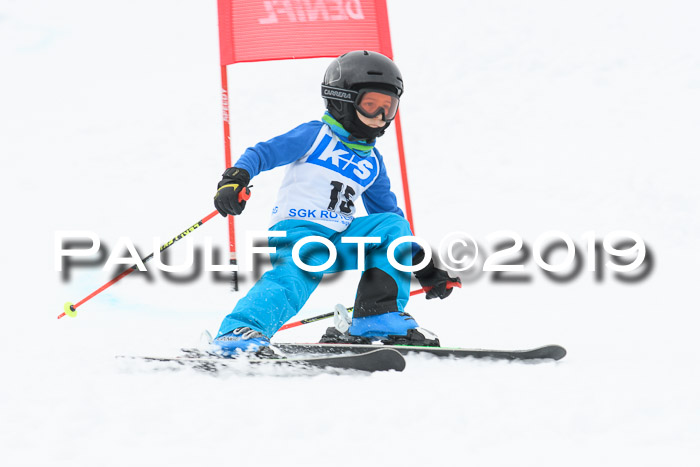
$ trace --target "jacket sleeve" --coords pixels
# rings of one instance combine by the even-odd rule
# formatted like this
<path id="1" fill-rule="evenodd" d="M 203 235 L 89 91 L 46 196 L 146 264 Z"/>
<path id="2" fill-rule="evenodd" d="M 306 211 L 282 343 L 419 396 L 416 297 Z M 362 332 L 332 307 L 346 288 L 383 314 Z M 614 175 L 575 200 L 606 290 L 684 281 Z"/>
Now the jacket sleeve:
<path id="1" fill-rule="evenodd" d="M 261 172 L 292 163 L 305 155 L 308 150 L 313 144 L 323 124 L 319 121 L 313 121 L 303 124 L 286 133 L 248 148 L 240 157 L 233 166 L 244 169 L 250 174 L 251 179 Z"/>
<path id="2" fill-rule="evenodd" d="M 368 214 L 383 213 L 395 213 L 405 218 L 404 212 L 398 207 L 396 195 L 391 190 L 391 184 L 381 154 L 375 149 L 378 159 L 380 167 L 379 173 L 373 184 L 363 193 L 362 198 L 365 208 Z"/>

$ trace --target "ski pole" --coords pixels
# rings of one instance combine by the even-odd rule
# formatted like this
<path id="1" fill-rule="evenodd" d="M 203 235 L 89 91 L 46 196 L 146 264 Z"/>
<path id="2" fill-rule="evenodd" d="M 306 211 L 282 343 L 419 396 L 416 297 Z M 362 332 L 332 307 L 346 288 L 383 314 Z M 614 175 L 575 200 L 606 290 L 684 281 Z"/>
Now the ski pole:
<path id="1" fill-rule="evenodd" d="M 433 287 L 431 286 L 427 286 L 429 287 L 425 287 L 410 292 L 410 296 L 418 295 L 419 294 L 426 293 L 432 289 Z M 462 287 L 462 286 L 461 282 L 456 282 L 448 281 L 445 288 L 450 289 L 455 287 L 460 288 Z"/>
<path id="2" fill-rule="evenodd" d="M 334 312 L 331 312 L 294 322 L 288 323 L 282 326 L 278 331 L 280 331 L 318 321 L 329 318 L 334 316 Z M 351 312 L 353 308 L 348 308 L 348 312 Z"/>
<path id="3" fill-rule="evenodd" d="M 75 304 L 67 301 L 64 305 L 64 312 L 59 315 L 58 320 L 65 316 L 75 317 L 77 314 L 77 308 L 134 271 L 139 267 L 135 264 L 130 267 Z M 217 215 L 218 211 L 215 210 L 199 221 L 194 224 L 172 239 L 160 246 L 159 251 L 162 252 L 176 242 L 186 236 L 205 223 Z M 250 191 L 242 190 L 239 195 L 239 201 L 250 199 Z M 154 252 L 142 259 L 142 264 L 148 261 L 154 256 Z"/>
<path id="4" fill-rule="evenodd" d="M 329 318 L 334 316 L 334 312 L 329 312 L 324 314 L 309 318 L 304 319 L 286 324 L 281 327 L 278 331 L 280 331 L 296 327 Z M 431 287 L 426 287 L 409 292 L 411 297 L 419 294 L 426 293 L 433 288 Z M 446 286 L 449 289 L 455 287 L 461 288 L 462 284 L 459 282 L 448 282 Z M 348 307 L 347 309 L 348 313 L 353 311 L 353 307 Z"/>

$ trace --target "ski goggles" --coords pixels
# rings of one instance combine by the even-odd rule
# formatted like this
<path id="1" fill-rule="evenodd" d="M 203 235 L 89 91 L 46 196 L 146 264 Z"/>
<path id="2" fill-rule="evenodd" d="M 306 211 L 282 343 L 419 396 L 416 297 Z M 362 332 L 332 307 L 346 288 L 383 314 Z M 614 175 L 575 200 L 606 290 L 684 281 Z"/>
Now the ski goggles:
<path id="1" fill-rule="evenodd" d="M 399 104 L 399 98 L 397 94 L 389 91 L 377 89 L 368 88 L 357 91 L 349 90 L 322 85 L 322 95 L 324 98 L 342 101 L 352 103 L 357 111 L 362 115 L 368 118 L 375 118 L 382 114 L 383 120 L 389 122 L 395 118 Z"/>

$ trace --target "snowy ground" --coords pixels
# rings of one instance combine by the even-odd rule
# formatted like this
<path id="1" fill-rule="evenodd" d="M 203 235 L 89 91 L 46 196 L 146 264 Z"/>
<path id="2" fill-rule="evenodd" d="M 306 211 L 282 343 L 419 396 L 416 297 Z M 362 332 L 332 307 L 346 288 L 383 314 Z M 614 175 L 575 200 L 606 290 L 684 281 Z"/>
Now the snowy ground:
<path id="1" fill-rule="evenodd" d="M 4 371 L 0 391 L 0 464 L 10 466 L 173 465 L 342 465 L 402 463 L 421 465 L 535 466 L 698 465 L 700 429 L 697 281 L 700 191 L 696 182 L 700 149 L 700 35 L 696 27 L 700 7 L 693 1 L 480 1 L 389 1 L 395 56 L 407 84 L 402 113 L 417 234 L 437 245 L 448 232 L 467 231 L 488 249 L 488 234 L 503 229 L 516 231 L 530 247 L 541 233 L 556 228 L 583 246 L 582 234 L 594 230 L 598 238 L 619 228 L 639 233 L 653 253 L 653 267 L 646 280 L 625 284 L 607 270 L 599 282 L 585 269 L 566 284 L 553 282 L 529 259 L 525 264 L 528 283 L 497 283 L 485 272 L 440 304 L 414 298 L 409 309 L 422 325 L 437 332 L 446 346 L 517 348 L 558 342 L 570 351 L 562 362 L 538 365 L 410 359 L 405 372 L 365 376 L 271 377 L 213 377 L 192 372 L 156 373 L 114 360 L 114 354 L 175 353 L 179 347 L 196 345 L 202 329 L 214 330 L 240 296 L 204 274 L 182 284 L 170 283 L 159 272 L 126 279 L 81 308 L 77 318 L 56 320 L 65 301 L 78 301 L 111 277 L 112 269 L 76 268 L 65 282 L 53 268 L 55 230 L 92 230 L 110 247 L 126 235 L 147 255 L 153 236 L 171 237 L 212 211 L 213 189 L 223 168 L 216 12 L 215 1 L 4 1 L 0 3 L 0 184 L 3 225 L 0 275 L 5 312 L 0 332 Z M 323 113 L 318 87 L 328 59 L 236 65 L 230 68 L 233 154 Z M 265 228 L 281 172 L 256 177 L 253 198 L 238 223 L 239 235 Z M 351 304 L 358 275 L 348 273 L 322 286 L 300 316 L 322 314 L 338 302 Z M 212 237 L 222 250 L 226 244 L 226 222 L 216 217 L 192 237 Z M 316 340 L 327 323 L 316 323 L 277 336 L 286 341 Z M 400 192 L 393 131 L 379 142 Z M 244 292 L 255 279 L 249 272 L 240 279 Z M 173 246 L 174 263 L 186 248 Z"/>

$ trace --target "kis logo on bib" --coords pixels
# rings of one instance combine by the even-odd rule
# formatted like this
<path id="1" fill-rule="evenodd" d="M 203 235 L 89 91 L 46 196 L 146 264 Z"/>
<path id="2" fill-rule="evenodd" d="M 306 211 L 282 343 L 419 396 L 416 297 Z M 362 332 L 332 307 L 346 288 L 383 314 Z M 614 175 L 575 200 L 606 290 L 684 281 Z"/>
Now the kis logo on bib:
<path id="1" fill-rule="evenodd" d="M 306 162 L 321 166 L 334 171 L 356 182 L 365 187 L 376 178 L 378 171 L 378 162 L 376 158 L 373 154 L 367 157 L 362 157 L 348 150 L 341 141 L 337 141 L 335 145 L 330 144 L 333 139 L 330 135 L 325 135 L 314 151 L 308 158 Z"/>

